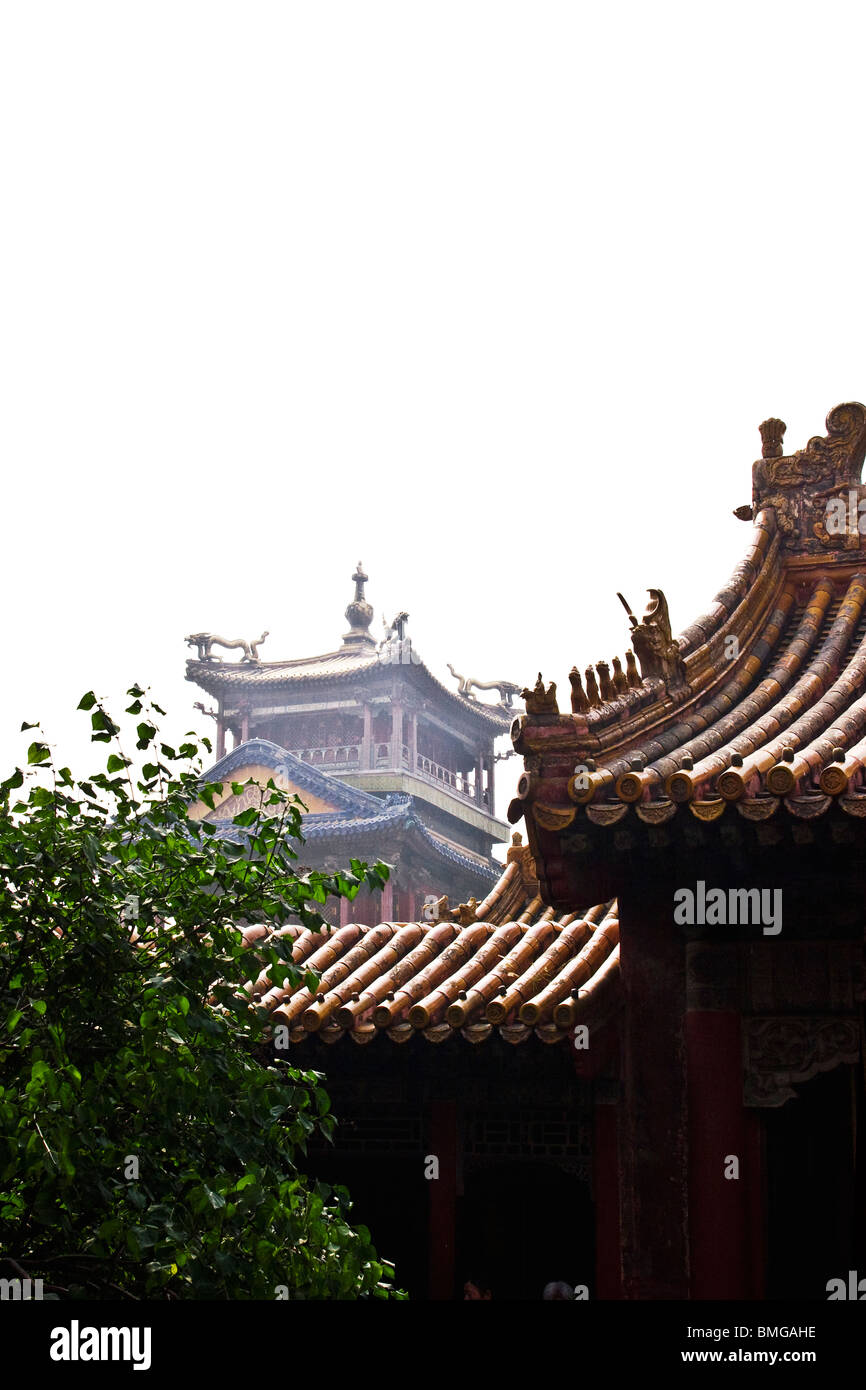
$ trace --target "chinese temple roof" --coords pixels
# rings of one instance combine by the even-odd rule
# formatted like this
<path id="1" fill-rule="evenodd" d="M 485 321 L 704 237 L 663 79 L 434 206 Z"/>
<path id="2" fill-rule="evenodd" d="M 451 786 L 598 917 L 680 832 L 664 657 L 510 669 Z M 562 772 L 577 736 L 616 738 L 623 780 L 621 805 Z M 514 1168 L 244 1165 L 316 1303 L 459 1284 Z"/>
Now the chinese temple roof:
<path id="1" fill-rule="evenodd" d="M 496 1029 L 507 1042 L 522 1043 L 534 1034 L 545 1043 L 560 1042 L 581 1022 L 598 1028 L 617 1007 L 619 970 L 618 920 L 615 902 L 561 914 L 542 906 L 529 849 L 515 842 L 502 875 L 481 904 L 471 901 L 453 911 L 440 899 L 437 921 L 420 923 L 388 922 L 371 928 L 355 924 L 314 932 L 300 926 L 279 929 L 294 940 L 293 961 L 322 973 L 315 997 L 306 987 L 272 988 L 265 969 L 252 986 L 255 999 L 271 1011 L 274 1025 L 286 1024 L 293 1044 L 317 1033 L 328 1044 L 347 1036 L 362 1045 L 383 1034 L 399 1044 L 418 1034 L 437 1044 L 459 1033 L 472 1045 L 485 1041 Z M 244 930 L 245 942 L 253 949 L 269 940 L 269 929 L 258 925 Z"/>
<path id="2" fill-rule="evenodd" d="M 855 403 L 837 406 L 827 418 L 827 432 L 790 457 L 782 454 L 783 423 L 772 419 L 762 424 L 763 455 L 753 468 L 753 501 L 735 514 L 754 523 L 749 550 L 707 612 L 674 639 L 663 592 L 651 589 L 648 609 L 640 623 L 629 610 L 631 643 L 642 670 L 628 651 L 625 671 L 615 658 L 613 682 L 606 662 L 586 670 L 586 687 L 576 667 L 571 671 L 571 714 L 559 713 L 555 685 L 526 692 L 526 714 L 511 727 L 515 749 L 525 755 L 527 768 L 508 813 L 512 822 L 526 815 L 530 842 L 546 883 L 557 877 L 555 862 L 563 852 L 562 837 L 585 826 L 612 827 L 627 817 L 655 827 L 684 814 L 708 823 L 730 814 L 761 822 L 782 810 L 800 819 L 815 819 L 835 803 L 851 816 L 866 815 L 866 544 L 858 522 L 866 488 L 858 481 L 866 449 L 866 407 Z"/>
<path id="3" fill-rule="evenodd" d="M 363 595 L 367 577 L 359 563 L 353 577 L 356 595 L 345 611 L 351 625 L 340 648 L 319 655 L 276 662 L 261 661 L 257 650 L 267 633 L 255 643 L 238 639 L 228 642 L 207 632 L 188 636 L 187 644 L 198 648 L 198 657 L 187 660 L 186 678 L 228 704 L 260 693 L 270 698 L 279 691 L 301 694 L 309 684 L 318 698 L 330 684 L 356 682 L 380 672 L 397 669 L 410 674 L 425 693 L 464 717 L 468 716 L 493 734 L 506 731 L 513 716 L 510 702 L 518 687 L 506 681 L 483 683 L 461 679 L 459 691 L 448 690 L 426 667 L 404 631 L 409 615 L 401 612 L 378 644 L 368 630 L 374 611 Z M 481 689 L 499 688 L 500 705 L 483 702 L 470 693 L 473 684 Z M 236 647 L 244 650 L 240 660 L 226 662 L 212 654 L 213 646 Z"/>
<path id="4" fill-rule="evenodd" d="M 496 882 L 497 871 L 479 855 L 465 853 L 427 827 L 417 813 L 413 796 L 402 793 L 390 793 L 383 798 L 364 792 L 319 769 L 268 740 L 256 737 L 230 751 L 202 776 L 201 782 L 224 783 L 241 770 L 257 767 L 273 772 L 275 784 L 295 788 L 303 801 L 305 795 L 328 804 L 325 810 L 307 812 L 303 817 L 303 842 L 352 840 L 358 847 L 369 837 L 380 840 L 384 832 L 400 831 L 404 840 L 414 838 L 422 842 L 444 861 L 470 871 L 490 883 Z M 202 817 L 216 827 L 216 837 L 236 837 L 238 829 L 231 818 L 241 806 L 232 796 Z"/>

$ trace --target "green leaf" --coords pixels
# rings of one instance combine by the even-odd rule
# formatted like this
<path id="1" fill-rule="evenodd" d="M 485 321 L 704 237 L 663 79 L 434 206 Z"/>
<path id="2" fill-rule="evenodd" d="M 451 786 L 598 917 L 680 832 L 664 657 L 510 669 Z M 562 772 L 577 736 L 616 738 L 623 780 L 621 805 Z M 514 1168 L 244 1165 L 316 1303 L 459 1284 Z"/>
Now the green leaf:
<path id="1" fill-rule="evenodd" d="M 33 742 L 28 749 L 28 756 L 27 760 L 29 765 L 44 763 L 50 756 L 50 750 L 48 746 L 43 743 Z"/>
<path id="2" fill-rule="evenodd" d="M 130 760 L 115 754 L 110 754 L 108 758 L 106 766 L 109 773 L 120 772 L 130 765 Z"/>
<path id="3" fill-rule="evenodd" d="M 81 699 L 77 707 L 79 710 L 91 710 L 96 703 L 96 698 L 93 691 L 88 691 Z"/>

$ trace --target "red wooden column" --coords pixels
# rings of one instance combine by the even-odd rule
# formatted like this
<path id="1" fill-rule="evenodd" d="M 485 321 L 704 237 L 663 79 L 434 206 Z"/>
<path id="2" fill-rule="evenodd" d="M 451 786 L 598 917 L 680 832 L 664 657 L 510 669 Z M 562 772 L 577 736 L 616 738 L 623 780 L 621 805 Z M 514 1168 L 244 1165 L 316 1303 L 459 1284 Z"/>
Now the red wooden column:
<path id="1" fill-rule="evenodd" d="M 347 898 L 340 898 L 340 916 L 339 921 L 341 927 L 350 924 L 352 917 L 352 905 Z"/>
<path id="2" fill-rule="evenodd" d="M 373 764 L 372 715 L 370 706 L 365 704 L 363 708 L 363 728 L 360 764 L 361 770 L 369 770 Z"/>
<path id="3" fill-rule="evenodd" d="M 457 1174 L 457 1126 L 456 1103 L 449 1101 L 435 1101 L 431 1103 L 430 1124 L 430 1156 L 438 1158 L 438 1178 L 425 1179 L 422 1172 L 421 1181 L 428 1181 L 430 1206 L 429 1243 L 429 1296 L 431 1301 L 445 1301 L 454 1299 Z"/>
<path id="4" fill-rule="evenodd" d="M 747 1298 L 748 1272 L 745 1189 L 749 1177 L 742 1095 L 742 1075 L 740 1015 L 735 1012 L 690 1011 L 686 1018 L 689 1112 L 689 1191 L 691 1266 L 691 1296 L 696 1299 Z M 734 1158 L 739 1166 L 739 1178 L 726 1178 L 725 1170 Z"/>
<path id="5" fill-rule="evenodd" d="M 688 945 L 688 1007 L 686 1021 L 689 1133 L 689 1208 L 691 1292 L 692 1299 L 748 1299 L 754 1297 L 755 1282 L 762 1280 L 760 1249 L 756 1249 L 753 1222 L 763 1232 L 762 1172 L 760 1130 L 743 1105 L 742 1023 L 738 1003 L 738 946 L 697 941 Z"/>
<path id="6" fill-rule="evenodd" d="M 623 1275 L 623 1295 L 626 1299 L 657 1300 L 689 1298 L 687 1121 L 684 1033 L 685 995 L 685 953 L 682 929 L 673 922 L 673 885 L 664 878 L 636 874 L 619 892 L 621 969 L 624 1000 L 622 1019 L 622 1062 L 623 1092 L 618 1137 Z"/>
<path id="7" fill-rule="evenodd" d="M 381 897 L 381 920 L 384 922 L 390 922 L 394 916 L 394 890 L 392 881 L 389 879 L 382 890 Z"/>
<path id="8" fill-rule="evenodd" d="M 594 1106 L 593 1167 L 593 1191 L 596 1219 L 596 1298 L 615 1300 L 622 1298 L 622 1275 L 618 1169 L 617 1109 L 612 1094 L 597 1100 Z"/>

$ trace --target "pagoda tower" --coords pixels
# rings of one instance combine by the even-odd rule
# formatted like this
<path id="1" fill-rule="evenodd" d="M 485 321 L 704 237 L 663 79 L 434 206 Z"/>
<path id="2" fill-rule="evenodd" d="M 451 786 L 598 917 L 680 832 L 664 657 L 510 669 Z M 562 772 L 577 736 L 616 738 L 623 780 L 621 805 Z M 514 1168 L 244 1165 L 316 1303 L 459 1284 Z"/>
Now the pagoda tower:
<path id="1" fill-rule="evenodd" d="M 187 664 L 187 677 L 216 700 L 217 762 L 207 775 L 210 780 L 268 780 L 295 790 L 305 803 L 303 858 L 309 867 L 344 868 L 353 856 L 370 861 L 380 857 L 395 867 L 381 902 L 342 904 L 356 921 L 418 918 L 428 895 L 447 896 L 453 902 L 485 897 L 503 867 L 492 857 L 492 845 L 508 839 L 508 826 L 496 819 L 494 797 L 495 739 L 508 731 L 515 712 L 510 705 L 518 687 L 508 682 L 479 684 L 460 676 L 457 693 L 441 684 L 422 661 L 407 634 L 408 613 L 399 613 L 379 643 L 369 632 L 374 612 L 364 593 L 368 578 L 360 562 L 351 578 L 356 589 L 344 613 L 349 625 L 338 648 L 320 655 L 270 662 L 260 659 L 257 644 L 197 634 L 186 640 L 199 651 Z M 243 798 L 227 796 L 209 814 L 203 805 L 193 813 L 229 823 Z M 471 693 L 472 684 L 499 691 L 499 704 L 485 703 Z M 241 660 L 223 660 L 212 649 L 218 645 L 241 648 Z"/>

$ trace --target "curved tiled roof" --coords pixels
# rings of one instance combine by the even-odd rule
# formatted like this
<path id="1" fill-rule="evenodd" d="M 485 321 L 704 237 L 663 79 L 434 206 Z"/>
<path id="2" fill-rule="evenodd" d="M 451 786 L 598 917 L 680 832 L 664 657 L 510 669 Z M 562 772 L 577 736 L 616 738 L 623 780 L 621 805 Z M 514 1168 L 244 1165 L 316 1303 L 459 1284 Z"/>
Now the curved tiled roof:
<path id="1" fill-rule="evenodd" d="M 270 740 L 256 737 L 238 745 L 226 754 L 198 780 L 202 783 L 220 783 L 245 767 L 258 765 L 272 768 L 275 773 L 281 773 L 293 785 L 335 805 L 339 809 L 358 816 L 374 815 L 381 811 L 382 803 L 381 799 L 354 787 L 304 760 Z"/>
<path id="2" fill-rule="evenodd" d="M 278 689 L 353 679 L 389 667 L 376 647 L 371 645 L 360 650 L 356 647 L 348 647 L 318 656 L 281 662 L 225 662 L 218 660 L 202 661 L 192 658 L 187 659 L 186 679 L 194 682 L 216 697 L 228 698 L 233 694 L 239 696 L 263 690 L 271 694 Z M 456 692 L 443 685 L 421 661 L 412 649 L 412 660 L 399 668 L 405 671 L 422 673 L 421 678 L 436 695 L 499 732 L 506 731 L 513 715 L 502 708 Z"/>
<path id="3" fill-rule="evenodd" d="M 261 765 L 280 773 L 291 783 L 335 804 L 336 810 L 305 814 L 303 818 L 303 837 L 305 842 L 374 836 L 388 830 L 401 830 L 418 837 L 440 858 L 492 884 L 496 882 L 499 866 L 463 852 L 430 830 L 416 812 L 414 798 L 406 793 L 390 793 L 381 798 L 353 787 L 320 770 L 269 740 L 255 738 L 234 748 L 198 779 L 202 784 L 223 782 L 246 766 Z M 216 838 L 236 837 L 238 829 L 231 818 L 220 818 L 218 806 L 206 819 L 215 827 Z"/>
<path id="4" fill-rule="evenodd" d="M 440 919 L 431 923 L 383 923 L 373 928 L 354 924 L 315 933 L 297 926 L 279 930 L 293 939 L 293 961 L 321 973 L 319 988 L 271 988 L 267 968 L 249 985 L 254 998 L 272 1013 L 273 1025 L 285 1024 L 295 1045 L 314 1033 L 330 1044 L 345 1036 L 362 1045 L 381 1035 L 401 1044 L 419 1033 L 435 1044 L 459 1034 L 475 1045 L 498 1031 L 507 1042 L 520 1043 L 535 1035 L 547 1044 L 563 1040 L 581 1021 L 597 1027 L 616 1008 L 619 973 L 618 918 L 615 902 L 561 915 L 542 907 L 527 847 L 516 845 L 508 853 L 509 862 L 485 901 L 450 911 L 443 901 Z M 252 951 L 269 940 L 269 931 L 259 925 L 243 932 Z"/>
<path id="5" fill-rule="evenodd" d="M 764 455 L 753 470 L 754 500 L 751 512 L 755 531 L 747 554 L 708 612 L 665 649 L 664 634 L 657 638 L 662 656 L 638 684 L 588 708 L 579 681 L 571 715 L 561 715 L 541 685 L 512 732 L 518 751 L 532 755 L 533 770 L 524 774 L 509 819 L 529 813 L 531 843 L 539 854 L 539 836 L 565 831 L 583 819 L 600 826 L 616 824 L 629 814 L 656 826 L 686 810 L 704 822 L 717 819 L 733 806 L 745 819 L 765 820 L 781 806 L 796 817 L 812 819 L 837 802 L 847 813 L 861 817 L 866 809 L 866 545 L 855 520 L 865 489 L 856 481 L 866 448 L 866 407 L 838 406 L 827 419 L 828 434 L 789 458 L 781 454 L 781 421 L 763 424 Z M 841 533 L 829 528 L 830 504 L 853 513 L 856 524 Z"/>

